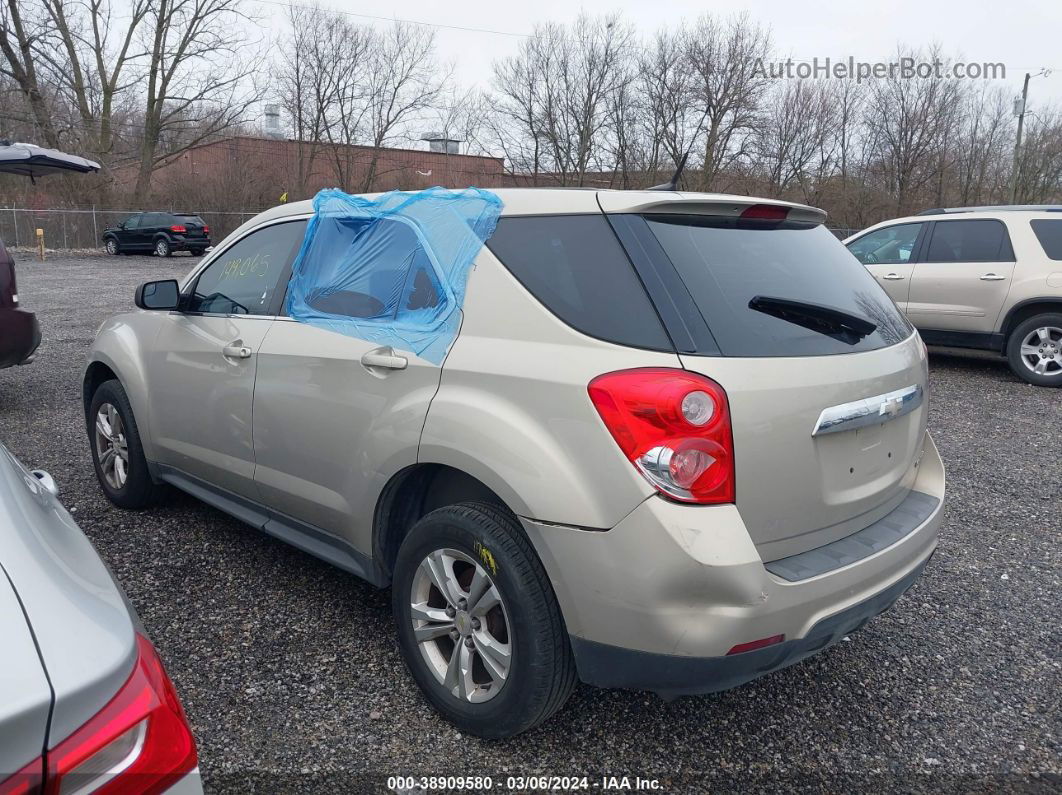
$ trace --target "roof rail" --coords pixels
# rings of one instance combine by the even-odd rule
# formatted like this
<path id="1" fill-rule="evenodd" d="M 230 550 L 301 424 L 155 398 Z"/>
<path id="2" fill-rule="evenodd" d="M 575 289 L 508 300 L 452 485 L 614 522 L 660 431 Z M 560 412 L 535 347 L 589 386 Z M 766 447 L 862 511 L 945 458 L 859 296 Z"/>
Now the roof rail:
<path id="1" fill-rule="evenodd" d="M 917 216 L 992 211 L 1025 211 L 1048 212 L 1062 212 L 1062 205 L 989 205 L 985 206 L 978 206 L 947 208 L 935 208 L 922 211 L 916 214 Z"/>

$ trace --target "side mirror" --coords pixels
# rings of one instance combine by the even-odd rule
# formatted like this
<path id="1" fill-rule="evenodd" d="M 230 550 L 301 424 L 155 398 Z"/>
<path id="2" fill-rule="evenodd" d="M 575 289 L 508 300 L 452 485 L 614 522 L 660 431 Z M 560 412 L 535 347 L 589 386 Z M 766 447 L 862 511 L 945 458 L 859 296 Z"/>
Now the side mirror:
<path id="1" fill-rule="evenodd" d="M 147 282 L 137 287 L 134 300 L 135 305 L 139 308 L 149 310 L 172 310 L 178 308 L 180 295 L 178 282 L 173 279 Z"/>

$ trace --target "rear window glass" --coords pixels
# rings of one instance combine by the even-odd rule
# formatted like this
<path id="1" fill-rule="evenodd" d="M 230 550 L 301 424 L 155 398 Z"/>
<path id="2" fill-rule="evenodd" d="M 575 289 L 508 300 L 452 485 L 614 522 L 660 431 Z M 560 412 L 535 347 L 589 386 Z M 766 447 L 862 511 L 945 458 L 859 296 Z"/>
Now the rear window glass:
<path id="1" fill-rule="evenodd" d="M 1003 223 L 997 220 L 975 220 L 938 221 L 934 226 L 932 237 L 925 261 L 937 263 L 958 262 L 991 262 L 1010 261 L 1014 259 L 1006 229 Z"/>
<path id="2" fill-rule="evenodd" d="M 752 223 L 706 217 L 645 215 L 645 222 L 676 269 L 724 356 L 746 357 L 822 355 L 874 350 L 901 342 L 913 332 L 910 325 L 864 267 L 822 225 Z"/>
<path id="3" fill-rule="evenodd" d="M 1044 219 L 1040 220 L 1031 220 L 1031 226 L 1036 236 L 1048 257 L 1053 260 L 1062 260 L 1062 220 Z"/>
<path id="4" fill-rule="evenodd" d="M 604 215 L 587 215 L 516 217 L 502 218 L 487 245 L 492 252 L 534 296 L 565 323 L 590 336 L 628 346 L 658 350 L 672 350 L 672 346 L 645 291 Z"/>
<path id="5" fill-rule="evenodd" d="M 189 225 L 205 226 L 205 223 L 202 218 L 196 215 L 175 215 L 174 220 L 178 223 Z"/>

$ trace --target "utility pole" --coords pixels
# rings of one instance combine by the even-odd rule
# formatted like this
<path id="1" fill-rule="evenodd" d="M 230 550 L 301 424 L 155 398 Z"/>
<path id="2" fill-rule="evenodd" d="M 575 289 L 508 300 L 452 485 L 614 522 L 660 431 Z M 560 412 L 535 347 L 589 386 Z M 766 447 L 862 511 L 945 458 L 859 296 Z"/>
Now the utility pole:
<path id="1" fill-rule="evenodd" d="M 1023 89 L 1019 107 L 1016 101 L 1015 112 L 1018 119 L 1017 132 L 1011 181 L 1010 204 L 1015 204 L 1018 186 L 1020 163 L 1020 156 L 1024 117 L 1026 110 L 1029 84 L 1031 77 L 1030 73 L 1025 73 Z"/>

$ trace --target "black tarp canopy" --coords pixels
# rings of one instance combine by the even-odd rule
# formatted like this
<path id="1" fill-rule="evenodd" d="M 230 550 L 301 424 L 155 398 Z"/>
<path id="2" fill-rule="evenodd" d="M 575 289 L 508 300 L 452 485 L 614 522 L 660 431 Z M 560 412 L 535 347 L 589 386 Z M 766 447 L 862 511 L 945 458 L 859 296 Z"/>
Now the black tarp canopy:
<path id="1" fill-rule="evenodd" d="M 33 178 L 66 171 L 85 173 L 98 171 L 100 167 L 98 163 L 75 155 L 71 155 L 57 150 L 42 148 L 33 144 L 0 142 L 0 173 L 9 173 Z"/>

